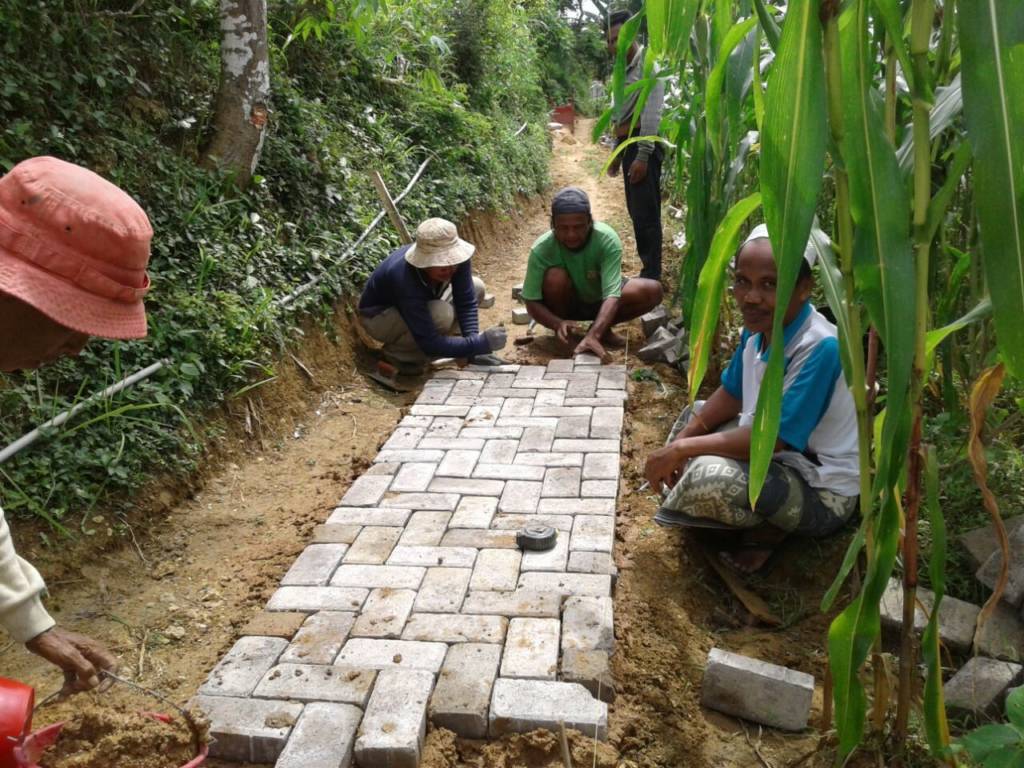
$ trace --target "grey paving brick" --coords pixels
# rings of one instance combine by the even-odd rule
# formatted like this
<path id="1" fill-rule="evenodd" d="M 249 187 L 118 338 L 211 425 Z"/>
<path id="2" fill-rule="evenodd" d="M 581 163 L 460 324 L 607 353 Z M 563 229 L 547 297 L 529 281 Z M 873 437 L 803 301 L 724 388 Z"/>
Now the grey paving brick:
<path id="1" fill-rule="evenodd" d="M 615 531 L 615 520 L 613 516 L 589 515 L 576 515 L 570 543 L 570 550 L 582 551 L 611 552 L 614 543 Z"/>
<path id="2" fill-rule="evenodd" d="M 542 466 L 582 466 L 584 459 L 584 453 L 562 453 L 538 452 L 536 453 L 523 453 L 517 454 L 514 460 L 514 464 L 518 464 Z"/>
<path id="3" fill-rule="evenodd" d="M 299 556 L 282 579 L 281 584 L 285 586 L 301 586 L 305 585 L 322 586 L 327 585 L 331 575 L 348 549 L 348 544 L 311 544 Z"/>
<path id="4" fill-rule="evenodd" d="M 496 428 L 546 428 L 555 429 L 558 425 L 558 419 L 553 417 L 518 416 L 516 417 L 500 417 L 496 423 Z"/>
<path id="5" fill-rule="evenodd" d="M 625 392 L 621 393 L 614 390 L 600 390 L 600 396 L 591 398 L 586 398 L 566 397 L 563 402 L 566 407 L 605 407 L 620 406 L 625 402 L 626 398 Z"/>
<path id="6" fill-rule="evenodd" d="M 449 523 L 450 528 L 489 528 L 497 508 L 498 500 L 492 497 L 463 496 L 460 501 Z"/>
<path id="7" fill-rule="evenodd" d="M 433 675 L 425 672 L 386 670 L 380 674 L 379 679 L 366 710 L 358 735 L 354 751 L 359 768 L 418 768 L 426 731 L 426 710 L 433 684 Z"/>
<path id="8" fill-rule="evenodd" d="M 613 600 L 609 597 L 568 597 L 563 604 L 561 639 L 561 648 L 563 653 L 570 649 L 583 650 L 596 650 L 613 652 L 614 646 Z"/>
<path id="9" fill-rule="evenodd" d="M 577 595 L 584 596 L 611 596 L 611 575 L 599 574 L 536 572 L 525 572 L 521 574 L 517 589 L 535 591 L 548 591 L 554 594 L 565 596 Z"/>
<path id="10" fill-rule="evenodd" d="M 240 632 L 241 636 L 275 637 L 290 641 L 309 616 L 303 612 L 280 612 L 262 611 L 250 619 L 242 628 Z"/>
<path id="11" fill-rule="evenodd" d="M 493 683 L 496 678 L 502 650 L 501 645 L 473 643 L 459 643 L 451 646 L 439 674 L 429 705 L 429 717 L 434 726 L 446 728 L 465 738 L 481 739 L 487 736 L 489 706 Z"/>
<path id="12" fill-rule="evenodd" d="M 346 507 L 373 507 L 380 501 L 393 479 L 389 476 L 363 475 L 355 480 L 341 500 L 339 506 Z"/>
<path id="13" fill-rule="evenodd" d="M 976 639 L 979 653 L 986 656 L 1016 662 L 1024 662 L 1024 623 L 1010 607 L 1000 602 L 978 632 Z"/>
<path id="14" fill-rule="evenodd" d="M 479 439 L 483 440 L 502 439 L 518 439 L 522 437 L 524 430 L 522 427 L 496 426 L 492 427 L 464 427 L 459 434 L 460 439 Z M 500 416 L 498 421 L 501 421 Z"/>
<path id="15" fill-rule="evenodd" d="M 544 467 L 538 466 L 510 464 L 478 464 L 473 473 L 474 478 L 499 478 L 505 480 L 526 480 L 541 481 L 544 477 Z"/>
<path id="16" fill-rule="evenodd" d="M 620 441 L 623 423 L 623 409 L 619 407 L 599 407 L 594 409 L 591 425 L 590 437 L 595 438 L 607 438 Z"/>
<path id="17" fill-rule="evenodd" d="M 224 760 L 250 763 L 274 763 L 284 748 L 294 725 L 298 721 L 303 710 L 302 703 L 200 695 L 191 699 L 191 704 L 205 713 L 210 722 L 210 756 Z"/>
<path id="18" fill-rule="evenodd" d="M 413 513 L 398 542 L 398 546 L 435 546 L 439 543 L 447 528 L 453 513 L 441 510 L 428 510 Z"/>
<path id="19" fill-rule="evenodd" d="M 1024 600 L 1024 526 L 1020 526 L 1009 538 L 1009 575 L 1002 597 L 1002 601 L 1012 606 L 1020 606 Z M 1000 575 L 1002 564 L 1002 551 L 995 551 L 977 571 L 976 578 L 989 588 L 994 589 Z"/>
<path id="20" fill-rule="evenodd" d="M 424 450 L 419 448 L 410 450 L 383 450 L 378 453 L 375 462 L 399 463 L 409 463 L 413 462 L 422 463 L 433 463 L 440 462 L 444 456 L 444 450 Z"/>
<path id="21" fill-rule="evenodd" d="M 454 379 L 457 380 L 485 380 L 488 374 L 486 371 L 465 369 L 443 369 L 433 373 L 432 380 Z"/>
<path id="22" fill-rule="evenodd" d="M 436 473 L 437 477 L 458 477 L 467 478 L 471 476 L 480 456 L 481 452 L 476 450 L 469 451 L 461 450 L 453 450 L 447 452 L 444 459 L 440 464 Z M 425 487 L 419 490 L 426 490 Z"/>
<path id="23" fill-rule="evenodd" d="M 391 495 L 385 500 L 390 507 L 408 509 L 454 511 L 459 498 L 458 494 L 448 493 L 422 492 L 424 493 L 403 493 Z M 434 483 L 440 478 L 435 478 Z"/>
<path id="24" fill-rule="evenodd" d="M 748 720 L 784 730 L 799 731 L 807 726 L 814 689 L 814 678 L 810 675 L 713 647 L 709 654 L 702 685 L 701 704 L 706 707 Z"/>
<path id="25" fill-rule="evenodd" d="M 420 546 L 397 546 L 388 561 L 388 565 L 403 566 L 418 566 L 431 567 L 442 566 L 458 568 L 468 568 L 473 566 L 476 559 L 478 550 L 471 547 Z"/>
<path id="26" fill-rule="evenodd" d="M 428 416 L 421 416 L 405 415 L 399 423 L 398 426 L 403 427 L 428 427 L 432 422 L 434 417 Z"/>
<path id="27" fill-rule="evenodd" d="M 506 400 L 503 405 L 499 414 L 499 418 L 505 417 L 522 416 L 530 416 L 533 408 L 533 403 L 528 399 L 515 398 Z"/>
<path id="28" fill-rule="evenodd" d="M 505 485 L 504 481 L 498 480 L 447 477 L 435 477 L 430 486 L 430 491 L 434 493 L 497 497 L 501 495 Z"/>
<path id="29" fill-rule="evenodd" d="M 467 614 L 480 614 L 516 617 L 559 618 L 562 597 L 552 593 L 523 590 L 504 592 L 470 592 L 463 602 L 461 612 Z"/>
<path id="30" fill-rule="evenodd" d="M 534 481 L 510 480 L 505 483 L 504 491 L 499 502 L 498 509 L 503 513 L 531 513 L 536 512 L 542 489 L 542 483 Z"/>
<path id="31" fill-rule="evenodd" d="M 534 380 L 542 379 L 547 372 L 546 366 L 534 365 L 526 365 L 521 367 L 516 377 L 516 381 Z"/>
<path id="32" fill-rule="evenodd" d="M 321 701 L 354 704 L 361 707 L 366 705 L 376 676 L 376 671 L 325 665 L 301 664 L 281 664 L 268 671 L 262 679 L 253 694 L 253 698 L 290 700 L 306 702 Z"/>
<path id="33" fill-rule="evenodd" d="M 519 366 L 507 366 L 510 368 L 515 367 L 515 371 L 503 371 L 490 374 L 485 382 L 485 386 L 494 387 L 509 387 L 515 378 L 515 374 L 519 371 Z"/>
<path id="34" fill-rule="evenodd" d="M 552 680 L 556 679 L 559 648 L 560 620 L 556 619 L 516 617 L 510 620 L 500 668 L 500 677 L 505 678 L 514 678 Z"/>
<path id="35" fill-rule="evenodd" d="M 514 590 L 517 584 L 522 556 L 518 550 L 504 549 L 481 549 L 474 566 L 470 586 L 470 590 L 507 591 Z"/>
<path id="36" fill-rule="evenodd" d="M 280 663 L 331 664 L 347 638 L 355 621 L 356 614 L 352 612 L 320 611 L 309 616 L 280 658 Z"/>
<path id="37" fill-rule="evenodd" d="M 438 416 L 446 416 L 465 417 L 469 410 L 469 406 L 443 405 L 413 405 L 410 409 L 411 415 Z"/>
<path id="38" fill-rule="evenodd" d="M 497 387 L 491 387 L 487 386 L 481 391 L 481 396 L 485 397 L 508 398 L 533 398 L 537 396 L 537 390 L 529 388 Z"/>
<path id="39" fill-rule="evenodd" d="M 539 417 L 551 417 L 561 419 L 572 417 L 580 418 L 585 417 L 589 419 L 592 415 L 592 409 L 588 407 L 548 406 L 536 406 L 533 410 L 533 415 Z"/>
<path id="40" fill-rule="evenodd" d="M 511 514 L 502 514 L 494 516 L 489 527 L 502 530 L 518 530 L 528 525 L 544 525 L 552 527 L 559 531 L 570 532 L 572 527 L 573 517 L 568 515 Z"/>
<path id="41" fill-rule="evenodd" d="M 951 597 L 947 596 L 941 602 L 939 612 L 939 637 L 953 652 L 961 653 L 968 651 L 973 643 L 979 607 Z M 895 635 L 902 625 L 903 613 L 903 591 L 901 579 L 891 577 L 880 601 L 880 615 L 882 627 Z M 916 601 L 921 604 L 916 607 L 914 618 L 914 628 L 917 635 L 923 632 L 934 604 L 934 593 L 922 587 L 916 589 Z"/>
<path id="42" fill-rule="evenodd" d="M 522 572 L 533 571 L 565 572 L 566 568 L 570 547 L 570 534 L 563 532 L 558 532 L 554 548 L 544 551 L 524 551 L 521 568 Z"/>
<path id="43" fill-rule="evenodd" d="M 562 723 L 567 727 L 604 741 L 607 737 L 608 704 L 594 699 L 584 687 L 575 683 L 529 680 L 505 679 L 499 677 L 494 683 L 489 716 L 489 737 L 496 738 L 508 733 L 525 733 L 540 728 L 558 733 Z"/>
<path id="44" fill-rule="evenodd" d="M 402 640 L 433 641 L 449 643 L 477 642 L 482 643 L 502 643 L 505 638 L 508 621 L 504 616 L 486 615 L 424 613 L 412 615 L 402 633 Z"/>
<path id="45" fill-rule="evenodd" d="M 578 498 L 580 491 L 580 482 L 581 470 L 577 467 L 555 467 L 547 469 L 545 476 L 541 493 L 542 497 Z"/>
<path id="46" fill-rule="evenodd" d="M 616 498 L 618 493 L 618 480 L 583 480 L 581 487 L 581 497 L 586 498 Z M 601 454 L 590 454 L 593 455 L 603 455 Z"/>
<path id="47" fill-rule="evenodd" d="M 474 397 L 478 396 L 484 385 L 484 379 L 464 379 L 457 382 L 454 387 L 451 394 L 455 396 Z"/>
<path id="48" fill-rule="evenodd" d="M 479 458 L 479 463 L 484 464 L 511 464 L 513 461 L 518 450 L 519 440 L 488 440 Z"/>
<path id="49" fill-rule="evenodd" d="M 574 356 L 574 362 L 575 366 L 601 366 L 601 360 L 595 355 L 587 353 L 582 353 Z"/>
<path id="50" fill-rule="evenodd" d="M 363 638 L 351 638 L 345 644 L 335 661 L 335 665 L 354 668 L 383 670 L 395 668 L 406 670 L 424 670 L 435 674 L 440 668 L 448 647 L 444 643 L 395 640 L 383 640 Z"/>
<path id="51" fill-rule="evenodd" d="M 375 588 L 389 587 L 395 589 L 418 589 L 426 569 L 419 567 L 383 565 L 355 565 L 343 564 L 336 570 L 332 580 L 333 586 Z"/>
<path id="52" fill-rule="evenodd" d="M 414 610 L 418 613 L 454 613 L 459 611 L 467 591 L 472 569 L 468 568 L 453 568 L 435 567 L 428 569 L 420 587 L 414 605 Z"/>
<path id="53" fill-rule="evenodd" d="M 571 359 L 565 358 L 567 359 L 554 359 L 549 361 L 546 367 L 547 373 L 544 375 L 549 375 L 553 373 L 569 373 L 573 372 L 574 366 L 574 361 Z"/>
<path id="54" fill-rule="evenodd" d="M 561 406 L 564 400 L 567 395 L 567 391 L 555 390 L 545 390 L 537 393 L 533 401 L 535 406 Z"/>
<path id="55" fill-rule="evenodd" d="M 443 404 L 451 392 L 454 386 L 454 381 L 450 380 L 446 381 L 439 381 L 427 382 L 422 391 L 416 400 L 416 403 L 422 405 L 432 405 Z"/>
<path id="56" fill-rule="evenodd" d="M 503 407 L 505 401 L 502 397 L 497 399 L 501 401 L 502 406 L 475 405 L 471 408 L 464 421 L 466 426 L 475 426 L 482 427 L 494 425 L 500 412 L 501 407 Z"/>
<path id="57" fill-rule="evenodd" d="M 250 695 L 265 674 L 276 664 L 279 657 L 288 645 L 288 641 L 280 637 L 241 637 L 211 671 L 206 681 L 199 689 L 199 694 L 209 696 L 245 696 Z"/>
<path id="58" fill-rule="evenodd" d="M 464 419 L 468 422 L 470 419 L 474 409 L 478 406 L 488 407 L 496 411 L 503 405 L 505 398 L 477 395 L 479 396 L 473 397 L 452 396 L 447 399 L 446 404 L 453 405 L 464 405 L 470 407 L 470 411 Z"/>
<path id="59" fill-rule="evenodd" d="M 317 702 L 309 704 L 305 707 L 294 728 L 283 751 L 275 764 L 275 768 L 351 768 L 356 731 L 364 713 L 360 708 L 347 704 Z"/>
<path id="60" fill-rule="evenodd" d="M 570 381 L 564 393 L 565 398 L 591 398 L 596 397 L 597 377 L 595 376 Z M 559 405 L 564 404 L 564 399 Z"/>
<path id="61" fill-rule="evenodd" d="M 343 563 L 348 564 L 374 564 L 379 565 L 385 562 L 402 534 L 403 529 L 399 527 L 365 526 L 344 556 Z"/>
<path id="62" fill-rule="evenodd" d="M 419 443 L 422 449 L 447 451 L 452 450 L 474 450 L 478 451 L 483 449 L 485 443 L 484 439 L 463 437 L 445 438 L 426 437 Z"/>
<path id="63" fill-rule="evenodd" d="M 477 529 L 462 529 L 450 528 L 441 542 L 441 546 L 466 546 L 480 548 L 497 548 L 514 549 L 518 548 L 514 531 Z"/>
<path id="64" fill-rule="evenodd" d="M 417 492 L 426 490 L 438 467 L 437 463 L 408 463 L 403 465 L 393 479 L 389 490 L 397 492 Z"/>
<path id="65" fill-rule="evenodd" d="M 990 556 L 999 549 L 998 539 L 994 524 L 991 523 L 985 526 L 975 529 L 956 537 L 967 553 L 972 566 L 976 569 L 986 562 Z M 1018 515 L 1003 520 L 1007 536 L 1012 536 L 1019 527 L 1024 526 L 1024 515 Z"/>
<path id="66" fill-rule="evenodd" d="M 329 586 L 315 586 L 313 587 L 281 587 L 273 595 L 266 606 L 268 611 L 297 611 L 313 613 L 319 611 L 350 611 L 359 610 L 369 591 L 364 588 Z"/>
<path id="67" fill-rule="evenodd" d="M 554 439 L 554 429 L 547 427 L 529 427 L 524 429 L 519 446 L 519 453 L 536 452 L 550 452 L 552 443 Z"/>
<path id="68" fill-rule="evenodd" d="M 1001 714 L 1002 703 L 1009 688 L 1020 682 L 1022 674 L 1022 666 L 1014 663 L 977 656 L 972 658 L 943 686 L 947 711 L 954 717 L 976 720 Z"/>
<path id="69" fill-rule="evenodd" d="M 333 511 L 327 521 L 329 525 L 384 526 L 402 526 L 406 524 L 411 512 L 405 509 L 381 508 L 351 508 L 339 507 Z"/>
<path id="70" fill-rule="evenodd" d="M 610 553 L 574 551 L 570 553 L 567 567 L 567 571 L 572 572 L 595 574 L 605 574 L 616 575 L 618 570 Z"/>
<path id="71" fill-rule="evenodd" d="M 558 424 L 555 434 L 556 438 L 586 438 L 590 436 L 590 416 L 566 416 L 558 419 Z"/>
<path id="72" fill-rule="evenodd" d="M 551 452 L 572 452 L 595 453 L 603 452 L 608 453 L 618 453 L 620 445 L 618 440 L 608 439 L 555 439 L 551 447 Z"/>
<path id="73" fill-rule="evenodd" d="M 392 462 L 378 462 L 373 464 L 363 473 L 367 475 L 387 475 L 394 476 L 402 466 L 400 463 Z"/>
<path id="74" fill-rule="evenodd" d="M 408 450 L 415 449 L 420 441 L 426 435 L 426 428 L 422 427 L 400 427 L 396 428 L 382 446 L 382 450 Z"/>
<path id="75" fill-rule="evenodd" d="M 598 385 L 598 390 L 612 389 L 621 390 L 625 390 L 626 386 L 626 376 L 624 372 L 620 372 L 602 371 L 599 378 Z"/>
<path id="76" fill-rule="evenodd" d="M 551 498 L 541 499 L 537 511 L 542 514 L 562 514 L 615 515 L 616 499 L 612 498 L 605 498 L 591 497 L 583 499 L 569 499 Z"/>
<path id="77" fill-rule="evenodd" d="M 612 674 L 609 653 L 605 651 L 569 649 L 564 651 L 560 663 L 560 679 L 565 682 L 582 684 L 596 699 L 609 703 L 614 702 L 616 690 Z"/>
<path id="78" fill-rule="evenodd" d="M 371 591 L 350 633 L 354 637 L 399 638 L 410 615 L 417 595 L 416 590 L 402 589 L 379 588 Z"/>

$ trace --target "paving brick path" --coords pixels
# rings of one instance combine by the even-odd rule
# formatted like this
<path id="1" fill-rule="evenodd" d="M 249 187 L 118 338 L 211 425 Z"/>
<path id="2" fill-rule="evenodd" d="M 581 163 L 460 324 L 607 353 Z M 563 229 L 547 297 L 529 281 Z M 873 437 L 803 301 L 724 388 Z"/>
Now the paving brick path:
<path id="1" fill-rule="evenodd" d="M 435 375 L 364 474 L 357 479 L 287 573 L 268 604 L 263 627 L 240 639 L 216 666 L 194 700 L 212 718 L 213 754 L 224 759 L 277 764 L 277 768 L 418 767 L 427 720 L 467 737 L 483 738 L 541 727 L 557 730 L 560 722 L 604 739 L 611 691 L 608 658 L 613 649 L 612 601 L 614 528 L 626 375 L 624 366 L 600 366 L 596 358 L 585 356 L 541 365 L 440 371 Z M 543 553 L 517 549 L 515 532 L 528 523 L 542 523 L 558 530 L 556 547 Z"/>

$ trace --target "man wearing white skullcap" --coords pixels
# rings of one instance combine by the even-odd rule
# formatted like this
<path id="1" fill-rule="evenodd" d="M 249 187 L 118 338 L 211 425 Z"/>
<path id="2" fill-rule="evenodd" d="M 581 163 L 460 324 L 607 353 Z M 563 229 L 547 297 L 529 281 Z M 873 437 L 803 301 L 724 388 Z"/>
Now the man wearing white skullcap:
<path id="1" fill-rule="evenodd" d="M 748 478 L 752 425 L 760 388 L 768 362 L 774 312 L 777 272 L 767 228 L 760 224 L 746 239 L 734 258 L 732 292 L 745 323 L 739 346 L 721 377 L 721 384 L 707 401 L 685 409 L 677 421 L 664 448 L 653 453 L 646 462 L 645 473 L 654 490 L 665 490 L 665 497 L 655 517 L 658 524 L 733 532 L 733 543 L 719 553 L 724 563 L 745 574 L 764 568 L 779 543 L 790 534 L 818 537 L 838 531 L 855 512 L 859 490 L 858 438 L 854 402 L 842 371 L 836 327 L 810 304 L 816 251 L 809 244 L 791 300 L 784 310 L 783 337 L 785 364 L 781 421 L 775 454 L 755 510 L 748 502 Z"/>

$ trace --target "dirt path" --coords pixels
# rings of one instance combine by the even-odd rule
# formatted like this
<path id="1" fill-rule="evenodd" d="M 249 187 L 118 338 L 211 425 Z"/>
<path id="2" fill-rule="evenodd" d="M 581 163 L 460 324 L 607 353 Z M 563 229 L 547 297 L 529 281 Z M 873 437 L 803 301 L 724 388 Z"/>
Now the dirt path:
<path id="1" fill-rule="evenodd" d="M 384 393 L 357 372 L 367 363 L 353 347 L 345 314 L 339 313 L 338 343 L 312 337 L 297 353 L 314 378 L 311 382 L 291 363 L 281 363 L 278 381 L 256 393 L 255 406 L 262 419 L 263 441 L 244 435 L 223 438 L 217 450 L 224 457 L 183 501 L 177 487 L 158 488 L 138 500 L 149 516 L 136 527 L 137 546 L 113 534 L 104 545 L 53 551 L 22 532 L 19 546 L 46 574 L 55 595 L 49 604 L 62 624 L 104 639 L 121 658 L 123 673 L 184 703 L 271 595 L 281 576 L 396 423 L 414 396 Z M 680 533 L 663 531 L 650 523 L 655 499 L 636 494 L 644 455 L 661 441 L 682 402 L 682 381 L 675 371 L 659 365 L 660 382 L 630 381 L 616 552 L 620 573 L 616 596 L 617 651 L 614 660 L 619 695 L 612 709 L 608 744 L 599 746 L 596 764 L 607 767 L 750 766 L 761 764 L 754 747 L 774 765 L 787 765 L 816 746 L 816 736 L 764 734 L 699 708 L 702 663 L 710 646 L 717 645 L 798 668 L 822 679 L 824 656 L 820 651 L 828 621 L 815 610 L 844 542 L 805 548 L 759 588 L 787 621 L 788 629 L 770 632 L 747 628 L 721 585 Z M 507 217 L 471 216 L 461 233 L 477 244 L 476 266 L 498 303 L 482 313 L 482 325 L 505 321 L 514 337 L 523 335 L 527 327 L 510 325 L 511 287 L 522 279 L 529 245 L 548 228 L 547 197 L 526 201 Z M 626 241 L 626 274 L 639 272 L 619 180 L 596 177 L 607 150 L 590 144 L 584 122 L 573 137 L 555 138 L 552 161 L 553 188 L 574 183 L 590 193 L 596 216 L 612 224 Z M 462 742 L 443 730 L 430 733 L 424 766 L 435 767 L 563 766 L 557 742 L 546 734 L 519 735 L 493 744 Z M 2 674 L 34 684 L 41 696 L 59 687 L 58 674 L 16 646 L 0 647 Z M 516 362 L 544 362 L 558 351 L 546 330 L 530 346 L 509 347 L 507 357 Z M 576 765 L 591 765 L 594 744 L 574 736 L 573 753 Z M 36 722 L 49 722 L 67 715 L 74 703 L 40 710 Z M 117 688 L 108 696 L 148 710 L 153 704 Z M 104 538 L 108 520 L 92 518 L 87 522 Z M 615 357 L 634 371 L 638 359 L 619 351 Z M 638 328 L 629 329 L 629 352 L 641 341 Z"/>

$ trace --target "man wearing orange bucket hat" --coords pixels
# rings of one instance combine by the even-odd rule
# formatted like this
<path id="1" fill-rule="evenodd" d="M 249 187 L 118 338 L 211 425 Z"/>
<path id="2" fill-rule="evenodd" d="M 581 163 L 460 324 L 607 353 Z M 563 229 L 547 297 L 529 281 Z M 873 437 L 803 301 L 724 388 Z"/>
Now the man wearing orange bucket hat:
<path id="1" fill-rule="evenodd" d="M 37 157 L 20 163 L 0 180 L 0 369 L 6 372 L 33 368 L 80 351 L 91 336 L 119 339 L 143 338 L 147 329 L 143 298 L 150 284 L 146 273 L 152 230 L 145 212 L 126 192 L 87 169 L 50 157 Z M 116 670 L 116 658 L 96 640 L 58 627 L 42 605 L 41 596 L 46 587 L 37 570 L 15 553 L 7 524 L 0 509 L 0 625 L 15 640 L 64 671 L 66 693 L 89 689 L 100 684 L 100 670 Z"/>

